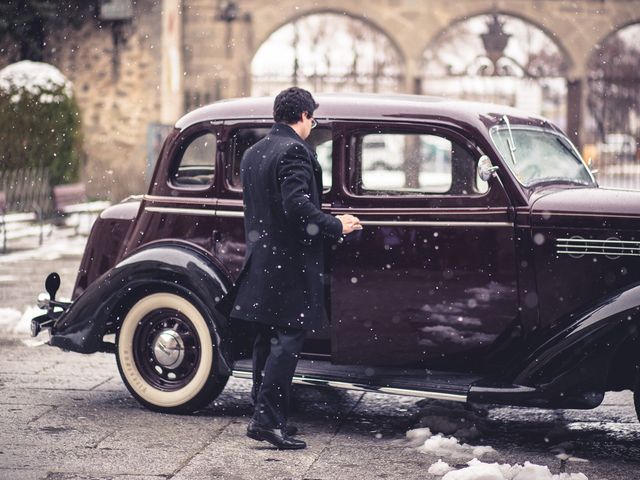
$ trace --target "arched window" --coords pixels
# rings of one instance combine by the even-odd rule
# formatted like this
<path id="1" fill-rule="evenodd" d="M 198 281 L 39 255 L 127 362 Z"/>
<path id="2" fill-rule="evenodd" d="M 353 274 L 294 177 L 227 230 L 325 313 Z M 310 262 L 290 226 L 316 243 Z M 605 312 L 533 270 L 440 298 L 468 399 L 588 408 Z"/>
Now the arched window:
<path id="1" fill-rule="evenodd" d="M 597 46 L 588 63 L 588 95 L 587 102 L 591 118 L 587 130 L 590 143 L 604 142 L 609 134 L 622 133 L 636 137 L 640 137 L 640 24 L 634 24 L 621 29 L 609 36 Z"/>
<path id="2" fill-rule="evenodd" d="M 399 52 L 384 33 L 362 20 L 342 14 L 332 13 L 319 13 L 302 17 L 279 28 L 260 46 L 251 64 L 253 95 L 272 95 L 289 86 L 296 85 L 317 92 L 361 91 L 366 92 L 393 92 L 401 90 L 402 78 L 402 62 Z"/>
<path id="3" fill-rule="evenodd" d="M 458 22 L 448 27 L 425 50 L 423 60 L 422 93 L 442 95 L 458 98 L 506 104 L 547 116 L 562 126 L 566 125 L 566 74 L 569 60 L 552 38 L 539 28 L 516 17 L 503 14 L 485 14 Z"/>
<path id="4" fill-rule="evenodd" d="M 587 77 L 587 106 L 586 139 L 589 146 L 589 156 L 598 170 L 598 180 L 600 184 L 607 187 L 640 189 L 640 172 L 637 167 L 640 156 L 639 140 L 640 136 L 640 24 L 634 24 L 621 29 L 609 36 L 596 47 L 588 62 Z"/>

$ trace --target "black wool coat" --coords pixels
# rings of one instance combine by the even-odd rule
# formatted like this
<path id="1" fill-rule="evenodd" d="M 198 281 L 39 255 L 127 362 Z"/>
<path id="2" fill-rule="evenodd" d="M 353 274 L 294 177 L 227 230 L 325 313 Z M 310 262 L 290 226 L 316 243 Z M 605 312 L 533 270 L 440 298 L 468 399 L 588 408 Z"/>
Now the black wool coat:
<path id="1" fill-rule="evenodd" d="M 222 303 L 226 304 L 232 318 L 278 326 L 311 329 L 319 329 L 325 317 L 324 302 L 324 251 L 327 240 L 340 240 L 342 232 L 342 224 L 337 218 L 321 211 L 322 171 L 314 152 L 289 125 L 276 122 L 269 134 L 246 151 L 241 162 L 241 177 L 243 186 L 245 235 L 247 248 L 244 265 L 236 283 Z"/>

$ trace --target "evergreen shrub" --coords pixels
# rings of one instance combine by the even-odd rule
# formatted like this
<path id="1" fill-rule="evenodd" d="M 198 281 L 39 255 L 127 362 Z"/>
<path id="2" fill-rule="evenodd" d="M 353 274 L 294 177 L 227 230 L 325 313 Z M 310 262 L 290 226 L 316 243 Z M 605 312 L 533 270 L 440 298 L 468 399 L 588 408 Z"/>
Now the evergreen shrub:
<path id="1" fill-rule="evenodd" d="M 9 65 L 0 71 L 0 170 L 34 167 L 44 167 L 49 170 L 51 185 L 78 181 L 82 146 L 79 110 L 73 95 L 71 83 L 54 66 L 38 62 L 22 61 Z"/>

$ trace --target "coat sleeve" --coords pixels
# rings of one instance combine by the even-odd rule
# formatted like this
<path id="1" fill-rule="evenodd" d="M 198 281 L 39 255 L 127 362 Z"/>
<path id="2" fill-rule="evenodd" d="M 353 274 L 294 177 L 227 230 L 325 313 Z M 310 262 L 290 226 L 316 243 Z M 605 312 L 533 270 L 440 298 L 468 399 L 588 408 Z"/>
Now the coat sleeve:
<path id="1" fill-rule="evenodd" d="M 288 222 L 306 243 L 320 235 L 336 240 L 341 239 L 342 229 L 342 223 L 334 216 L 324 213 L 312 202 L 310 190 L 315 181 L 311 162 L 306 153 L 300 145 L 291 146 L 279 161 L 276 170 L 278 181 L 281 187 L 283 209 Z"/>

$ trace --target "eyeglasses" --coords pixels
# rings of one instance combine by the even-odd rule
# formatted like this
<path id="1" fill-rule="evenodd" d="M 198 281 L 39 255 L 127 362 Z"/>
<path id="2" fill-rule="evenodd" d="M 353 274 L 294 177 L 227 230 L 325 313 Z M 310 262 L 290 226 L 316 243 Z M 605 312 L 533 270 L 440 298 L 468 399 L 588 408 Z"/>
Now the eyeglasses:
<path id="1" fill-rule="evenodd" d="M 318 124 L 316 120 L 307 112 L 305 112 L 306 115 L 309 120 L 311 120 L 311 129 L 314 129 Z"/>

